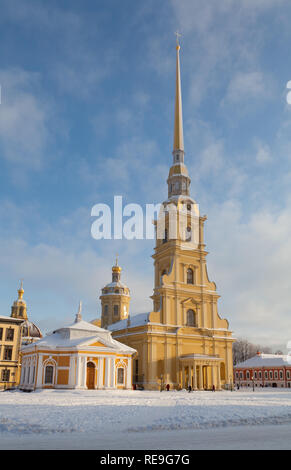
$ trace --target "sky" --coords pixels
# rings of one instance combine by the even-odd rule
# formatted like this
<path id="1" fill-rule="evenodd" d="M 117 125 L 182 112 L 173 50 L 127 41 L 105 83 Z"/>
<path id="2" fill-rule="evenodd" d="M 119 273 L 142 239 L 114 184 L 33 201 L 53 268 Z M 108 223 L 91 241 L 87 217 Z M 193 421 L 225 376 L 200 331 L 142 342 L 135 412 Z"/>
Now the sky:
<path id="1" fill-rule="evenodd" d="M 219 306 L 220 317 L 227 318 L 234 335 L 276 349 L 284 349 L 291 338 L 291 243 L 291 106 L 287 101 L 287 82 L 291 79 L 290 52 L 291 32 L 289 22 L 291 5 L 289 0 L 150 0 L 146 2 L 129 0 L 85 1 L 0 0 L 0 79 L 1 93 L 0 116 L 0 313 L 8 316 L 22 278 L 30 317 L 44 333 L 73 320 L 82 299 L 84 320 L 90 321 L 100 315 L 100 289 L 111 280 L 111 269 L 117 252 L 123 269 L 122 279 L 131 289 L 131 314 L 151 311 L 154 277 L 152 240 L 94 240 L 91 236 L 91 209 L 95 204 L 104 203 L 112 207 L 114 195 L 122 195 L 124 203 L 148 204 L 161 202 L 167 198 L 167 178 L 172 159 L 175 81 L 175 30 L 181 33 L 181 71 L 185 151 L 185 160 L 191 179 L 191 195 L 199 204 L 201 213 L 206 214 L 205 235 L 209 278 L 215 282 L 220 295 Z"/>

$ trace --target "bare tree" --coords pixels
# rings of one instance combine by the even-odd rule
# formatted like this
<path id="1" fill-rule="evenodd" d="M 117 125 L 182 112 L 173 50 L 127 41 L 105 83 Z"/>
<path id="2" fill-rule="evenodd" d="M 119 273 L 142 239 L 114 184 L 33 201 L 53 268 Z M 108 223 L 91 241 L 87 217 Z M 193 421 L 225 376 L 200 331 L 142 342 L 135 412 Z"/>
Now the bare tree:
<path id="1" fill-rule="evenodd" d="M 238 338 L 233 344 L 233 364 L 235 365 L 241 362 L 243 362 L 252 357 L 256 355 L 258 351 L 269 354 L 272 353 L 272 352 L 271 348 L 267 346 L 263 346 L 256 344 L 251 343 L 246 339 L 242 338 Z"/>

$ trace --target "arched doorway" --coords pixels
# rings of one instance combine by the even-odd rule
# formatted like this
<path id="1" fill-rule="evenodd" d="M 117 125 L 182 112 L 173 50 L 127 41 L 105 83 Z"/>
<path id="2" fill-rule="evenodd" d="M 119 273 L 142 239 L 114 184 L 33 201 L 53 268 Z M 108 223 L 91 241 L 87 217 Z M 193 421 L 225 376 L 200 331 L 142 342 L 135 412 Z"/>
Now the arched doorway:
<path id="1" fill-rule="evenodd" d="M 87 379 L 86 384 L 88 389 L 95 389 L 95 364 L 92 362 L 88 362 L 87 365 Z"/>
<path id="2" fill-rule="evenodd" d="M 225 368 L 225 364 L 222 362 L 220 366 L 220 376 L 221 380 L 225 380 L 226 378 Z"/>

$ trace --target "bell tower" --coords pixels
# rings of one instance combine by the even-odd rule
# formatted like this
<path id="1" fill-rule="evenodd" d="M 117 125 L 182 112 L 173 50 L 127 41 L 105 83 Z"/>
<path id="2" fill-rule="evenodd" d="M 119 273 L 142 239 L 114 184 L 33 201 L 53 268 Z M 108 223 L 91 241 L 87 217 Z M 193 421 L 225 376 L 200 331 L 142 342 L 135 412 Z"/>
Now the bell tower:
<path id="1" fill-rule="evenodd" d="M 13 304 L 11 310 L 11 317 L 14 318 L 19 318 L 25 320 L 27 320 L 27 306 L 25 301 L 23 298 L 24 291 L 23 286 L 23 281 L 21 281 L 21 284 L 19 289 L 18 290 L 18 298 Z"/>
<path id="2" fill-rule="evenodd" d="M 105 328 L 110 325 L 124 319 L 127 319 L 129 315 L 130 293 L 129 289 L 126 285 L 121 282 L 121 274 L 122 268 L 118 264 L 118 259 L 116 259 L 116 263 L 112 268 L 112 282 L 108 284 L 102 289 L 102 293 L 100 297 L 102 309 L 101 318 L 101 327 Z"/>
<path id="3" fill-rule="evenodd" d="M 173 161 L 167 181 L 168 185 L 168 199 L 162 203 L 162 210 L 156 224 L 156 245 L 153 257 L 155 266 L 155 284 L 152 298 L 156 321 L 162 324 L 173 325 L 180 327 L 195 327 L 201 329 L 228 328 L 227 320 L 220 319 L 217 310 L 217 301 L 220 296 L 216 293 L 216 284 L 208 279 L 206 261 L 207 253 L 204 242 L 204 224 L 207 216 L 200 216 L 198 204 L 190 197 L 190 179 L 184 160 L 184 149 L 181 83 L 180 70 L 180 46 L 177 40 L 176 53 L 176 87 L 174 122 Z M 162 231 L 158 226 L 163 219 L 162 227 Z"/>

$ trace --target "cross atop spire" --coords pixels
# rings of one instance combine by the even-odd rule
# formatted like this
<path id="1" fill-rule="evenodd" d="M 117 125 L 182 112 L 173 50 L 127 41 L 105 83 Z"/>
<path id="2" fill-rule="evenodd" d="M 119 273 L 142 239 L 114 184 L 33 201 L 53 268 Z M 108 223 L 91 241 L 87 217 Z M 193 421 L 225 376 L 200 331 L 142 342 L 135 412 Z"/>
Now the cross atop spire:
<path id="1" fill-rule="evenodd" d="M 179 37 L 181 37 L 181 35 L 177 30 L 174 34 L 176 35 L 176 42 L 178 47 L 180 47 L 179 41 Z"/>

